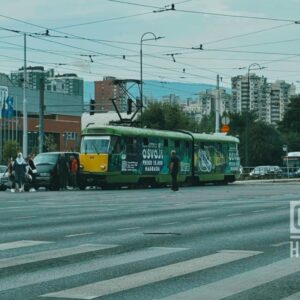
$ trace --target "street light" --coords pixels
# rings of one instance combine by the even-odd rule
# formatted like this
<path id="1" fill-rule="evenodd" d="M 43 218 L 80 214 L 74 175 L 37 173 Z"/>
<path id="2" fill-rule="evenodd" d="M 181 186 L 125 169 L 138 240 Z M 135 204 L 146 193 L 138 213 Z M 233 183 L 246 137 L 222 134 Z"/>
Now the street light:
<path id="1" fill-rule="evenodd" d="M 248 167 L 249 160 L 248 137 L 248 132 L 249 122 L 248 117 L 250 102 L 250 71 L 253 70 L 260 70 L 265 68 L 267 67 L 261 67 L 260 64 L 256 63 L 253 63 L 248 66 L 248 72 L 247 76 L 248 84 L 248 98 L 246 110 L 246 119 L 245 138 L 245 166 Z"/>
<path id="2" fill-rule="evenodd" d="M 162 38 L 164 37 L 158 37 L 152 32 L 146 32 L 141 36 L 140 45 L 140 85 L 141 83 L 140 92 L 140 104 L 141 114 L 142 116 L 143 104 L 143 74 L 142 57 L 142 46 L 144 41 L 155 40 L 157 40 Z M 147 35 L 152 35 L 152 37 L 144 39 L 144 37 Z"/>

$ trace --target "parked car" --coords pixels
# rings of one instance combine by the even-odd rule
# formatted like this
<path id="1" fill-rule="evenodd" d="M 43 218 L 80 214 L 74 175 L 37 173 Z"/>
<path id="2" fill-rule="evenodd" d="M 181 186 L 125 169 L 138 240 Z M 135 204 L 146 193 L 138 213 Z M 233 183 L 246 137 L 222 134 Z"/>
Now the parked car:
<path id="1" fill-rule="evenodd" d="M 6 189 L 10 187 L 9 178 L 9 176 L 7 170 L 7 166 L 5 165 L 0 165 L 0 189 L 1 191 L 5 191 Z"/>
<path id="2" fill-rule="evenodd" d="M 79 153 L 75 152 L 46 152 L 38 154 L 34 159 L 34 162 L 36 166 L 37 170 L 36 178 L 35 179 L 34 188 L 37 189 L 41 187 L 44 187 L 51 190 L 59 190 L 59 177 L 57 173 L 57 164 L 60 154 L 64 153 L 68 162 L 71 156 L 75 156 L 79 161 Z"/>
<path id="3" fill-rule="evenodd" d="M 249 174 L 251 178 L 275 178 L 282 177 L 282 169 L 278 166 L 266 165 L 268 166 L 258 166 L 253 169 Z"/>

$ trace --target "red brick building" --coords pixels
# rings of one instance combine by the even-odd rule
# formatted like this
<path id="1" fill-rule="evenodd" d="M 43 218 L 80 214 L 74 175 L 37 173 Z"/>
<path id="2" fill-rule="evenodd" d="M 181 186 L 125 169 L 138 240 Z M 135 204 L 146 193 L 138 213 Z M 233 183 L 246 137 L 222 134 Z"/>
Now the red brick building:
<path id="1" fill-rule="evenodd" d="M 115 99 L 115 102 L 120 112 L 126 111 L 127 107 L 127 102 L 125 90 L 124 84 L 120 83 L 115 83 L 116 77 L 104 77 L 102 81 L 95 81 L 95 111 L 115 111 L 113 104 L 111 99 Z"/>

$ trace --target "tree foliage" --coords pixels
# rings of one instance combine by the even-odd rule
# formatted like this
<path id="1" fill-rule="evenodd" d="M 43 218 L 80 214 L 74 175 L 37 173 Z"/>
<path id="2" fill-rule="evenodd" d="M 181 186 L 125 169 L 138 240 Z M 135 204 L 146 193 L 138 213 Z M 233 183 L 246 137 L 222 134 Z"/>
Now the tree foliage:
<path id="1" fill-rule="evenodd" d="M 260 121 L 256 121 L 256 114 L 253 110 L 249 112 L 244 112 L 241 114 L 230 114 L 230 129 L 229 134 L 238 137 L 240 140 L 240 156 L 242 165 L 246 166 L 246 150 L 248 153 L 248 166 L 267 165 L 282 164 L 282 146 L 284 143 L 284 139 L 279 131 L 273 126 Z"/>
<path id="2" fill-rule="evenodd" d="M 44 147 L 47 152 L 56 151 L 58 150 L 58 147 L 56 143 L 55 144 L 54 136 L 50 134 L 46 134 L 45 136 Z"/>
<path id="3" fill-rule="evenodd" d="M 215 131 L 215 113 L 213 112 L 212 111 L 210 115 L 205 115 L 203 116 L 199 125 L 200 131 L 201 132 L 207 133 L 211 133 Z"/>
<path id="4" fill-rule="evenodd" d="M 20 153 L 20 145 L 15 141 L 9 140 L 5 142 L 3 148 L 3 159 L 5 163 L 6 161 L 7 163 L 8 159 L 12 158 L 14 159 L 17 155 L 19 151 Z"/>
<path id="5" fill-rule="evenodd" d="M 173 104 L 157 102 L 153 102 L 143 112 L 141 119 L 138 121 L 142 121 L 142 124 L 148 128 L 158 129 L 173 130 L 177 129 L 188 130 L 195 132 L 199 131 L 199 126 L 197 122 L 185 114 L 182 110 L 178 104 Z"/>
<path id="6" fill-rule="evenodd" d="M 299 116 L 300 110 L 300 95 L 291 98 L 290 102 L 286 111 L 283 119 L 279 124 L 279 129 L 280 131 L 285 133 L 292 132 L 300 134 L 300 120 Z"/>

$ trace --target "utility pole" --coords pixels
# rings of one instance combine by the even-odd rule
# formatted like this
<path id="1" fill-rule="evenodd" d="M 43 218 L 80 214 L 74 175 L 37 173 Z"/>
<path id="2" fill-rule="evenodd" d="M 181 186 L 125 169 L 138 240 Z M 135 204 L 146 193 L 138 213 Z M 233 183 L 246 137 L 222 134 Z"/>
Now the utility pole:
<path id="1" fill-rule="evenodd" d="M 217 93 L 215 101 L 215 133 L 219 133 L 220 129 L 220 93 L 219 84 L 220 78 L 218 74 L 217 76 Z"/>
<path id="2" fill-rule="evenodd" d="M 40 90 L 39 109 L 39 135 L 38 142 L 39 140 L 39 145 L 38 149 L 39 153 L 42 153 L 43 151 L 44 137 L 44 91 L 45 81 L 44 74 L 43 74 L 40 80 Z"/>
<path id="3" fill-rule="evenodd" d="M 26 55 L 26 34 L 24 34 L 24 72 L 23 77 L 24 75 L 23 82 L 23 156 L 26 157 L 27 157 L 28 145 L 28 130 L 27 111 L 27 107 L 26 92 L 27 78 L 27 74 Z"/>

